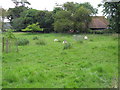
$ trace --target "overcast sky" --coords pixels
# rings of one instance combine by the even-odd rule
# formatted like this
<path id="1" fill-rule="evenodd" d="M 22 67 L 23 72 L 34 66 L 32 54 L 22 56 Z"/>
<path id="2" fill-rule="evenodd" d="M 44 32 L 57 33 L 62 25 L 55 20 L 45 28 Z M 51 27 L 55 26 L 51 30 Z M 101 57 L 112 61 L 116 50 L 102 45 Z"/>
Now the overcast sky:
<path id="1" fill-rule="evenodd" d="M 97 5 L 101 3 L 102 0 L 26 0 L 32 4 L 28 6 L 34 9 L 41 10 L 45 10 L 45 9 L 50 11 L 54 9 L 52 8 L 54 8 L 56 4 L 54 3 L 62 4 L 66 2 L 74 2 L 81 3 L 86 2 L 90 2 L 91 5 L 95 8 L 98 8 L 98 9 L 98 11 L 99 11 L 97 15 L 99 16 L 103 15 L 102 14 L 101 10 L 102 12 L 102 8 L 100 8 L 99 9 Z M 10 0 L 0 0 L 0 6 L 1 6 L 6 9 L 15 7 L 15 4 Z"/>

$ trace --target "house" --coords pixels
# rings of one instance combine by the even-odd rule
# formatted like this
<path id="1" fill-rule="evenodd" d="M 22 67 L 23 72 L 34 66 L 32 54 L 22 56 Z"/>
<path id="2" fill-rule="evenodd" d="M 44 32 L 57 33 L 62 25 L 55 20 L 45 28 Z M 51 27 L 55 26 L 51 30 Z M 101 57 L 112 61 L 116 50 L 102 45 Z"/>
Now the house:
<path id="1" fill-rule="evenodd" d="M 103 30 L 108 28 L 109 23 L 105 17 L 103 16 L 92 16 L 92 19 L 89 25 L 89 28 L 93 30 Z"/>

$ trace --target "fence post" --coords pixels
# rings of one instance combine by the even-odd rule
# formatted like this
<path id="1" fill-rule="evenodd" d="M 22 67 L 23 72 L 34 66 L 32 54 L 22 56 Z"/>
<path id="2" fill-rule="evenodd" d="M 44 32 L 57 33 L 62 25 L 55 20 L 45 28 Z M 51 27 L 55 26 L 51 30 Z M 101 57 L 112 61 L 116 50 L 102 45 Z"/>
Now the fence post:
<path id="1" fill-rule="evenodd" d="M 2 52 L 4 52 L 4 37 L 2 37 Z"/>

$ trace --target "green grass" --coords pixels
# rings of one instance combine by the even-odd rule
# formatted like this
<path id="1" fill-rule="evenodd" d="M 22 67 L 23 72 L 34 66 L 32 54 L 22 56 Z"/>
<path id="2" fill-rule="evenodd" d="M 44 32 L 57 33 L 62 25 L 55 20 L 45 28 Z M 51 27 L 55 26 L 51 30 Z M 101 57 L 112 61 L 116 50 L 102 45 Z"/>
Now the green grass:
<path id="1" fill-rule="evenodd" d="M 89 39 L 85 40 L 81 43 L 76 42 L 73 38 L 73 35 L 65 34 L 40 34 L 20 33 L 15 33 L 16 37 L 19 38 L 24 38 L 28 39 L 30 43 L 27 45 L 23 46 L 19 46 L 19 51 L 18 53 L 12 52 L 14 53 L 4 53 L 3 56 L 3 79 L 2 84 L 4 88 L 104 88 L 113 87 L 116 85 L 117 81 L 118 71 L 118 42 L 117 35 L 93 35 L 91 34 L 87 35 Z M 63 50 L 64 46 L 62 43 L 62 40 L 67 40 L 72 46 L 72 48 L 68 49 L 64 49 Z M 44 40 L 45 44 L 46 45 L 40 45 L 36 44 L 37 40 L 33 40 L 33 37 L 38 37 L 40 40 Z M 61 42 L 54 42 L 55 37 L 61 41 Z"/>

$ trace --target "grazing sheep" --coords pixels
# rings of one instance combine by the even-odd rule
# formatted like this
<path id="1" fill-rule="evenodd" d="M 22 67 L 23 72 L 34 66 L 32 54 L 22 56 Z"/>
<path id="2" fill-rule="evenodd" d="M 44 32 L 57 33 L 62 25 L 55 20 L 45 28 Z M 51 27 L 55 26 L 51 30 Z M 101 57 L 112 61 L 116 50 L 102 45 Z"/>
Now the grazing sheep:
<path id="1" fill-rule="evenodd" d="M 86 36 L 83 38 L 86 40 L 89 38 Z"/>
<path id="2" fill-rule="evenodd" d="M 54 42 L 58 42 L 59 40 L 58 39 L 54 39 Z"/>
<path id="3" fill-rule="evenodd" d="M 64 39 L 63 44 L 66 44 L 68 42 L 65 40 Z"/>

